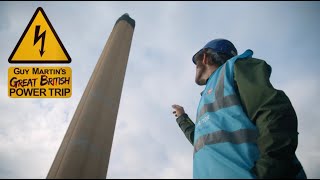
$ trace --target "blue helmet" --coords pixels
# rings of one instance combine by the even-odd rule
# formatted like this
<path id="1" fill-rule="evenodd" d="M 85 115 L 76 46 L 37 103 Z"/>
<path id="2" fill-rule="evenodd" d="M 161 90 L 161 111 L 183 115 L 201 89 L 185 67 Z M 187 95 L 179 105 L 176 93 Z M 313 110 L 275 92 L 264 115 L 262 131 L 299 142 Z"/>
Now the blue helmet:
<path id="1" fill-rule="evenodd" d="M 225 39 L 215 39 L 209 42 L 200 50 L 193 56 L 192 60 L 195 65 L 196 63 L 196 61 L 195 56 L 199 53 L 203 51 L 205 49 L 212 49 L 214 52 L 221 53 L 225 54 L 231 57 L 236 56 L 237 54 L 237 50 L 233 44 L 229 41 Z"/>

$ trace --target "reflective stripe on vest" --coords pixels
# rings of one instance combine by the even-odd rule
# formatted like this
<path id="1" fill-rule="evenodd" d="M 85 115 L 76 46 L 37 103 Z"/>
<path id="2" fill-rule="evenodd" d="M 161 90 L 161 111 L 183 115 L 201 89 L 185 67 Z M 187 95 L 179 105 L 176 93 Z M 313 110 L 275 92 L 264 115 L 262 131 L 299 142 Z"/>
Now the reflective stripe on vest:
<path id="1" fill-rule="evenodd" d="M 206 145 L 210 145 L 218 143 L 229 142 L 234 144 L 249 143 L 256 143 L 256 140 L 258 135 L 256 130 L 248 129 L 242 129 L 235 131 L 231 132 L 225 131 L 224 130 L 218 131 L 208 134 L 202 136 L 198 138 L 197 142 L 194 145 L 194 153 L 198 152 L 198 151 Z"/>
<path id="2" fill-rule="evenodd" d="M 240 105 L 240 101 L 239 101 L 237 96 L 235 95 L 230 95 L 216 100 L 215 102 L 203 105 L 203 107 L 201 109 L 197 119 L 198 119 L 204 114 L 207 112 L 214 112 L 220 110 L 220 109 L 235 105 Z"/>

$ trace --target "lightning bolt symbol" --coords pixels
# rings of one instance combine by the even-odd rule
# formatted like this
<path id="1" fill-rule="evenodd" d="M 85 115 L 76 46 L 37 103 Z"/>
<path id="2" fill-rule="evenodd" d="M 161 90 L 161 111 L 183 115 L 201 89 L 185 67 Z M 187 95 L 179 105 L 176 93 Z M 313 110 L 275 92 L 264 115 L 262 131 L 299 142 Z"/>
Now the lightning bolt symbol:
<path id="1" fill-rule="evenodd" d="M 41 34 L 39 36 L 40 26 L 41 25 L 37 25 L 35 29 L 34 46 L 41 38 L 42 42 L 41 45 L 41 49 L 39 51 L 42 58 L 42 54 L 43 55 L 45 51 L 44 50 L 44 46 L 45 40 L 46 30 Z"/>

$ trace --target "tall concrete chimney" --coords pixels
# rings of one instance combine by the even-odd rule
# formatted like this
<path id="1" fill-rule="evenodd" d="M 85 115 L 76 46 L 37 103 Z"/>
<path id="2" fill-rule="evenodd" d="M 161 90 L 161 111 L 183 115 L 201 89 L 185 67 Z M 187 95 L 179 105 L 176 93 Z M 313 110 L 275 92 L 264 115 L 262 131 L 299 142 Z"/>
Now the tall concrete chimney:
<path id="1" fill-rule="evenodd" d="M 117 20 L 93 72 L 79 103 L 59 149 L 47 176 L 48 179 L 59 178 L 70 178 L 74 179 L 85 178 L 106 178 L 116 122 L 119 106 L 123 84 L 131 43 L 135 26 L 135 21 L 126 13 Z"/>

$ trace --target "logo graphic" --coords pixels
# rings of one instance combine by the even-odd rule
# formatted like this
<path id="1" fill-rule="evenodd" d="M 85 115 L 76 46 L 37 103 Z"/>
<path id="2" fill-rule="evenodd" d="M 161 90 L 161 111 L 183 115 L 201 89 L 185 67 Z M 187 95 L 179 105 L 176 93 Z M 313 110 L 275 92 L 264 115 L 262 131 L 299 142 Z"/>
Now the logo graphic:
<path id="1" fill-rule="evenodd" d="M 8 96 L 12 98 L 67 98 L 71 97 L 72 91 L 72 71 L 70 67 L 49 67 L 9 67 L 8 72 Z"/>
<path id="2" fill-rule="evenodd" d="M 50 22 L 44 11 L 41 7 L 38 7 L 26 28 L 13 51 L 8 60 L 9 63 L 70 63 L 71 59 L 65 48 L 62 43 Z"/>

